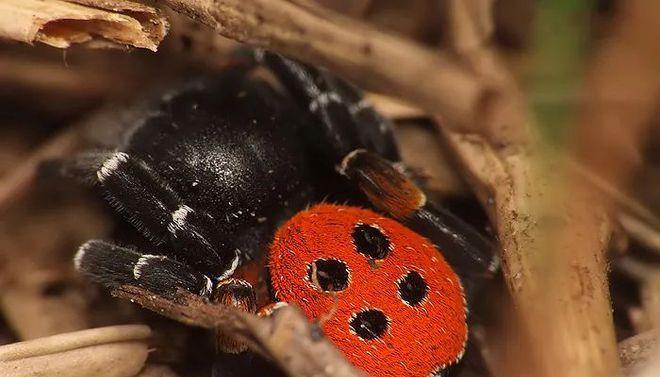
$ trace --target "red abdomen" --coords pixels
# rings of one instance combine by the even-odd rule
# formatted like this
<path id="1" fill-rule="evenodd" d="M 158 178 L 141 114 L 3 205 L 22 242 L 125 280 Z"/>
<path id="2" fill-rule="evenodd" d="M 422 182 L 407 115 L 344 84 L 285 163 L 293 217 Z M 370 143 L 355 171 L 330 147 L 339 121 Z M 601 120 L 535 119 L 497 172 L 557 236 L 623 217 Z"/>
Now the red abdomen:
<path id="1" fill-rule="evenodd" d="M 323 204 L 299 213 L 278 229 L 270 250 L 269 261 L 272 285 L 277 299 L 299 306 L 310 319 L 322 321 L 322 327 L 325 333 L 353 364 L 373 376 L 427 376 L 457 361 L 462 357 L 467 337 L 466 310 L 462 287 L 456 274 L 429 240 L 393 220 L 372 211 L 353 207 Z"/>

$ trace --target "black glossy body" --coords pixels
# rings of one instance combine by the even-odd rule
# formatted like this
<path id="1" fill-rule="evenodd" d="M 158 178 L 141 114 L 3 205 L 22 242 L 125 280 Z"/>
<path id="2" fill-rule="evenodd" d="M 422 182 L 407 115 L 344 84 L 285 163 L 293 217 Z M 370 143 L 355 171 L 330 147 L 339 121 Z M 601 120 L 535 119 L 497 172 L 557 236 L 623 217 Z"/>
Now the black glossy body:
<path id="1" fill-rule="evenodd" d="M 108 201 L 146 240 L 141 240 L 130 230 L 116 234 L 123 244 L 134 245 L 149 254 L 172 256 L 205 274 L 213 280 L 224 277 L 232 263 L 234 251 L 238 253 L 241 262 L 257 259 L 264 253 L 277 227 L 300 210 L 313 203 L 323 200 L 368 205 L 362 194 L 337 172 L 336 168 L 346 152 L 361 148 L 384 154 L 395 161 L 399 158 L 389 125 L 376 116 L 362 115 L 367 121 L 358 129 L 351 123 L 353 115 L 343 102 L 325 102 L 322 107 L 331 114 L 322 121 L 308 113 L 309 102 L 296 102 L 290 94 L 298 91 L 297 87 L 277 88 L 273 80 L 252 74 L 249 66 L 237 65 L 212 78 L 207 77 L 189 81 L 173 90 L 163 91 L 152 99 L 124 111 L 130 114 L 131 124 L 123 132 L 114 151 L 82 155 L 66 166 L 77 176 L 101 185 Z M 183 205 L 195 211 L 186 215 L 185 229 L 172 229 L 173 216 Z M 352 88 L 343 84 L 333 90 L 351 93 Z M 358 94 L 352 94 L 355 100 L 362 99 Z"/>
<path id="2" fill-rule="evenodd" d="M 146 109 L 144 123 L 133 130 L 127 139 L 127 145 L 119 149 L 145 162 L 176 191 L 184 202 L 191 207 L 203 209 L 214 218 L 214 222 L 222 233 L 231 235 L 237 247 L 245 257 L 253 257 L 266 242 L 263 238 L 272 236 L 272 227 L 315 199 L 314 180 L 310 171 L 310 158 L 301 135 L 304 120 L 286 98 L 263 82 L 245 77 L 241 81 L 231 76 L 231 80 L 199 80 L 189 84 L 182 90 L 168 93 L 155 109 Z M 328 170 L 326 174 L 337 174 Z"/>

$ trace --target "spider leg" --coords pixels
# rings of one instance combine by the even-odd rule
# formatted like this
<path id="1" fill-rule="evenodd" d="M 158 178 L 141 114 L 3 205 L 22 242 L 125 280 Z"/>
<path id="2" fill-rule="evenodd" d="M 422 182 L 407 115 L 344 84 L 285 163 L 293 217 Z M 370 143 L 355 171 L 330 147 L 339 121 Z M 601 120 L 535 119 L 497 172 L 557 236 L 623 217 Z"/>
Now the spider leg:
<path id="1" fill-rule="evenodd" d="M 138 286 L 165 297 L 173 298 L 179 288 L 204 297 L 209 297 L 212 289 L 212 282 L 208 277 L 197 272 L 188 265 L 162 255 L 145 254 L 138 251 L 99 240 L 90 240 L 79 247 L 74 259 L 75 268 L 94 280 L 113 290 L 123 285 L 133 285 Z"/>
<path id="2" fill-rule="evenodd" d="M 90 240 L 79 247 L 74 259 L 75 268 L 93 280 L 111 289 L 115 289 L 125 285 L 133 285 L 170 299 L 176 299 L 178 289 L 184 289 L 188 292 L 208 298 L 213 301 L 254 313 L 256 309 L 255 293 L 250 284 L 238 279 L 228 279 L 219 283 L 214 287 L 210 278 L 196 271 L 185 263 L 178 262 L 166 256 L 147 254 L 100 240 Z M 245 371 L 254 371 L 256 362 L 259 372 L 272 371 L 272 365 L 262 358 L 247 349 L 245 345 L 234 340 L 229 334 L 223 333 L 218 329 L 216 336 L 220 353 L 214 367 L 219 376 L 254 376 L 253 372 L 245 375 Z"/>
<path id="3" fill-rule="evenodd" d="M 447 260 L 454 268 L 462 280 L 468 301 L 471 302 L 484 281 L 493 276 L 500 264 L 493 244 L 472 227 L 448 211 L 429 202 L 420 188 L 411 180 L 394 167 L 392 163 L 377 155 L 364 150 L 356 150 L 345 157 L 339 171 L 361 190 L 375 207 L 401 221 L 414 230 L 430 239 L 440 249 Z"/>
<path id="4" fill-rule="evenodd" d="M 100 185 L 108 201 L 117 211 L 125 216 L 133 226 L 144 234 L 156 245 L 171 241 L 177 258 L 184 261 L 192 267 L 217 279 L 223 279 L 231 275 L 239 262 L 236 250 L 227 242 L 228 238 L 216 221 L 202 209 L 194 209 L 184 203 L 177 193 L 152 169 L 144 162 L 123 152 L 85 153 L 72 160 L 61 161 L 60 169 L 64 175 L 75 177 L 83 181 Z"/>
<path id="5" fill-rule="evenodd" d="M 258 61 L 266 65 L 277 77 L 290 93 L 300 108 L 307 110 L 319 121 L 319 132 L 324 144 L 328 145 L 327 152 L 334 163 L 339 163 L 346 154 L 357 148 L 364 148 L 392 160 L 399 160 L 399 154 L 393 137 L 392 124 L 375 111 L 359 90 L 349 83 L 324 71 L 267 51 L 258 50 L 255 54 Z"/>
<path id="6" fill-rule="evenodd" d="M 233 278 L 229 278 L 217 283 L 211 296 L 211 301 L 251 313 L 256 313 L 256 294 L 252 285 L 245 280 Z M 237 354 L 248 351 L 247 345 L 243 342 L 235 339 L 232 335 L 221 328 L 217 328 L 215 333 L 216 335 L 216 345 L 218 350 L 226 353 Z"/>
<path id="7" fill-rule="evenodd" d="M 74 258 L 75 268 L 93 280 L 111 289 L 115 289 L 125 285 L 133 285 L 170 299 L 176 299 L 178 289 L 184 289 L 194 294 L 207 298 L 211 301 L 252 313 L 256 313 L 256 297 L 255 292 L 251 284 L 244 280 L 231 278 L 220 281 L 214 285 L 210 278 L 187 265 L 163 255 L 157 255 L 147 254 L 111 243 L 99 240 L 90 240 L 80 246 Z M 219 350 L 226 353 L 238 354 L 247 350 L 247 345 L 233 337 L 219 327 L 216 331 L 216 342 Z"/>

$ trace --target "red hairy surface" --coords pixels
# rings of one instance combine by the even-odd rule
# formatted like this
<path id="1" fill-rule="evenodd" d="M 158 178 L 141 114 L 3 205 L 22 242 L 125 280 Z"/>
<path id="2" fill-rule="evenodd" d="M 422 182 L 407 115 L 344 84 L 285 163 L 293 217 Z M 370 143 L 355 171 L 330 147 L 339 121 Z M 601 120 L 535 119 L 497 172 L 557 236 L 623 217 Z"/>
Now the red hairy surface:
<path id="1" fill-rule="evenodd" d="M 395 221 L 372 211 L 353 207 L 325 204 L 321 204 L 299 213 L 278 229 L 269 253 L 269 264 L 272 284 L 277 299 L 299 306 L 310 319 L 321 320 L 324 333 L 331 339 L 353 364 L 373 376 L 427 376 L 443 366 L 456 362 L 463 355 L 467 334 L 465 299 L 458 277 L 430 241 Z M 323 292 L 308 276 L 309 267 L 315 260 L 330 258 L 343 261 L 350 271 L 349 285 L 345 290 L 334 293 Z M 391 244 L 390 254 L 381 260 L 374 261 L 357 251 L 352 236 L 356 224 L 365 224 L 377 227 L 388 237 Z M 349 322 L 354 313 L 373 308 L 382 310 L 389 319 L 389 325 L 382 337 L 370 340 L 363 340 L 350 330 Z M 418 306 L 410 306 L 400 299 L 397 282 L 410 271 L 418 271 L 429 287 L 426 299 Z"/>

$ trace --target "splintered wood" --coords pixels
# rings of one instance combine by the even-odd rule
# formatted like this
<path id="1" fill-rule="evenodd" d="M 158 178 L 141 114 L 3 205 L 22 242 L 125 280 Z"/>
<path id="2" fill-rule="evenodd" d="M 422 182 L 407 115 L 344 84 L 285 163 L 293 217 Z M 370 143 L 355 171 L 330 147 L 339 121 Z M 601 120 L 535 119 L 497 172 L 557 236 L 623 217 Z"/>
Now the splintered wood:
<path id="1" fill-rule="evenodd" d="M 74 44 L 85 44 L 91 47 L 116 47 L 126 45 L 155 51 L 167 32 L 169 24 L 156 8 L 137 3 L 118 0 L 105 0 L 101 1 L 89 0 L 2 0 L 0 4 L 0 39 L 6 39 L 29 43 L 39 42 L 55 47 L 66 48 Z"/>

